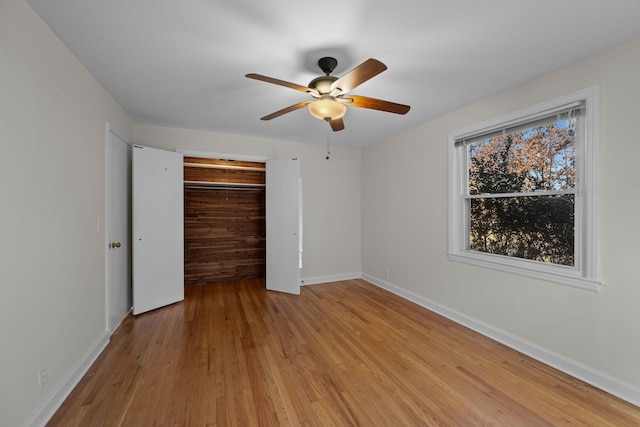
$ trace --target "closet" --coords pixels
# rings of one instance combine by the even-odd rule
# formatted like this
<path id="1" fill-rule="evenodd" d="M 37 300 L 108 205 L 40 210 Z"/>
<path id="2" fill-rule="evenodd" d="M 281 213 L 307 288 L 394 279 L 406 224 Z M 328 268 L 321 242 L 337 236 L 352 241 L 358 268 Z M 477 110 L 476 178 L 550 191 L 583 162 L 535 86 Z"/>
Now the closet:
<path id="1" fill-rule="evenodd" d="M 204 284 L 245 279 L 265 277 L 266 242 L 265 211 L 265 163 L 190 157 L 184 157 L 184 275 L 185 285 Z"/>

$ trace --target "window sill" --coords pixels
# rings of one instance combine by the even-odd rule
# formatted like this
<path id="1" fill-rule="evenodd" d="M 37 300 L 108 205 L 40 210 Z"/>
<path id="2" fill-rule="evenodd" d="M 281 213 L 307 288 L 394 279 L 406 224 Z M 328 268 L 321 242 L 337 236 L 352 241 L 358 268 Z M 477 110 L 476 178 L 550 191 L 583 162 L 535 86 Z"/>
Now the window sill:
<path id="1" fill-rule="evenodd" d="M 460 262 L 534 278 L 592 291 L 596 292 L 600 292 L 601 281 L 585 278 L 577 275 L 574 270 L 562 271 L 557 270 L 536 268 L 537 263 L 533 262 L 514 260 L 506 257 L 473 253 L 474 252 L 463 252 L 461 253 L 448 253 L 449 260 Z"/>

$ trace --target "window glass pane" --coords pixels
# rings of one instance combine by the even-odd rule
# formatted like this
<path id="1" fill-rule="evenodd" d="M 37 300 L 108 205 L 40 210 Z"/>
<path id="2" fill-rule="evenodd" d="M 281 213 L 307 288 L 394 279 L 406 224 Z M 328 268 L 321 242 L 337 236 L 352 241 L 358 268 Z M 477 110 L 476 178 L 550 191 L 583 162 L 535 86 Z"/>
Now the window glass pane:
<path id="1" fill-rule="evenodd" d="M 532 192 L 538 190 L 549 190 L 553 191 L 571 189 L 575 187 L 575 134 L 576 118 L 563 118 L 547 125 L 535 127 L 467 144 L 468 162 L 468 194 Z"/>
<path id="2" fill-rule="evenodd" d="M 469 250 L 569 266 L 574 266 L 574 194 L 566 195 L 509 197 L 470 199 L 470 215 Z"/>

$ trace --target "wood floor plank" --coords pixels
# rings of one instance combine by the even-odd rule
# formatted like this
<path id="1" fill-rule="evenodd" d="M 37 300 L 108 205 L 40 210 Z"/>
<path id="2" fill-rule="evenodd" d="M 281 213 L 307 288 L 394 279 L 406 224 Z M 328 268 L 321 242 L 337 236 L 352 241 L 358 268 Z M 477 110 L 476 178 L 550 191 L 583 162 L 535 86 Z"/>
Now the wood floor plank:
<path id="1" fill-rule="evenodd" d="M 302 287 L 300 297 L 266 291 L 263 278 L 186 287 L 184 302 L 126 319 L 112 337 L 111 342 L 49 422 L 49 426 L 391 426 L 402 425 L 423 426 L 640 426 L 640 409 L 364 281 L 354 280 Z"/>

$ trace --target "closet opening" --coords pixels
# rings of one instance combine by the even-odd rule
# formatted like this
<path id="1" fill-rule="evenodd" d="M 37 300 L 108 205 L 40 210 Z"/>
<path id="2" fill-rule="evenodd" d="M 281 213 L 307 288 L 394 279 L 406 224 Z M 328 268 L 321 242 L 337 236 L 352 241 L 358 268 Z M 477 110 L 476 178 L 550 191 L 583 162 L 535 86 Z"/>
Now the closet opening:
<path id="1" fill-rule="evenodd" d="M 184 156 L 184 275 L 185 285 L 196 285 L 266 277 L 266 267 L 265 163 L 258 162 L 192 157 Z"/>

